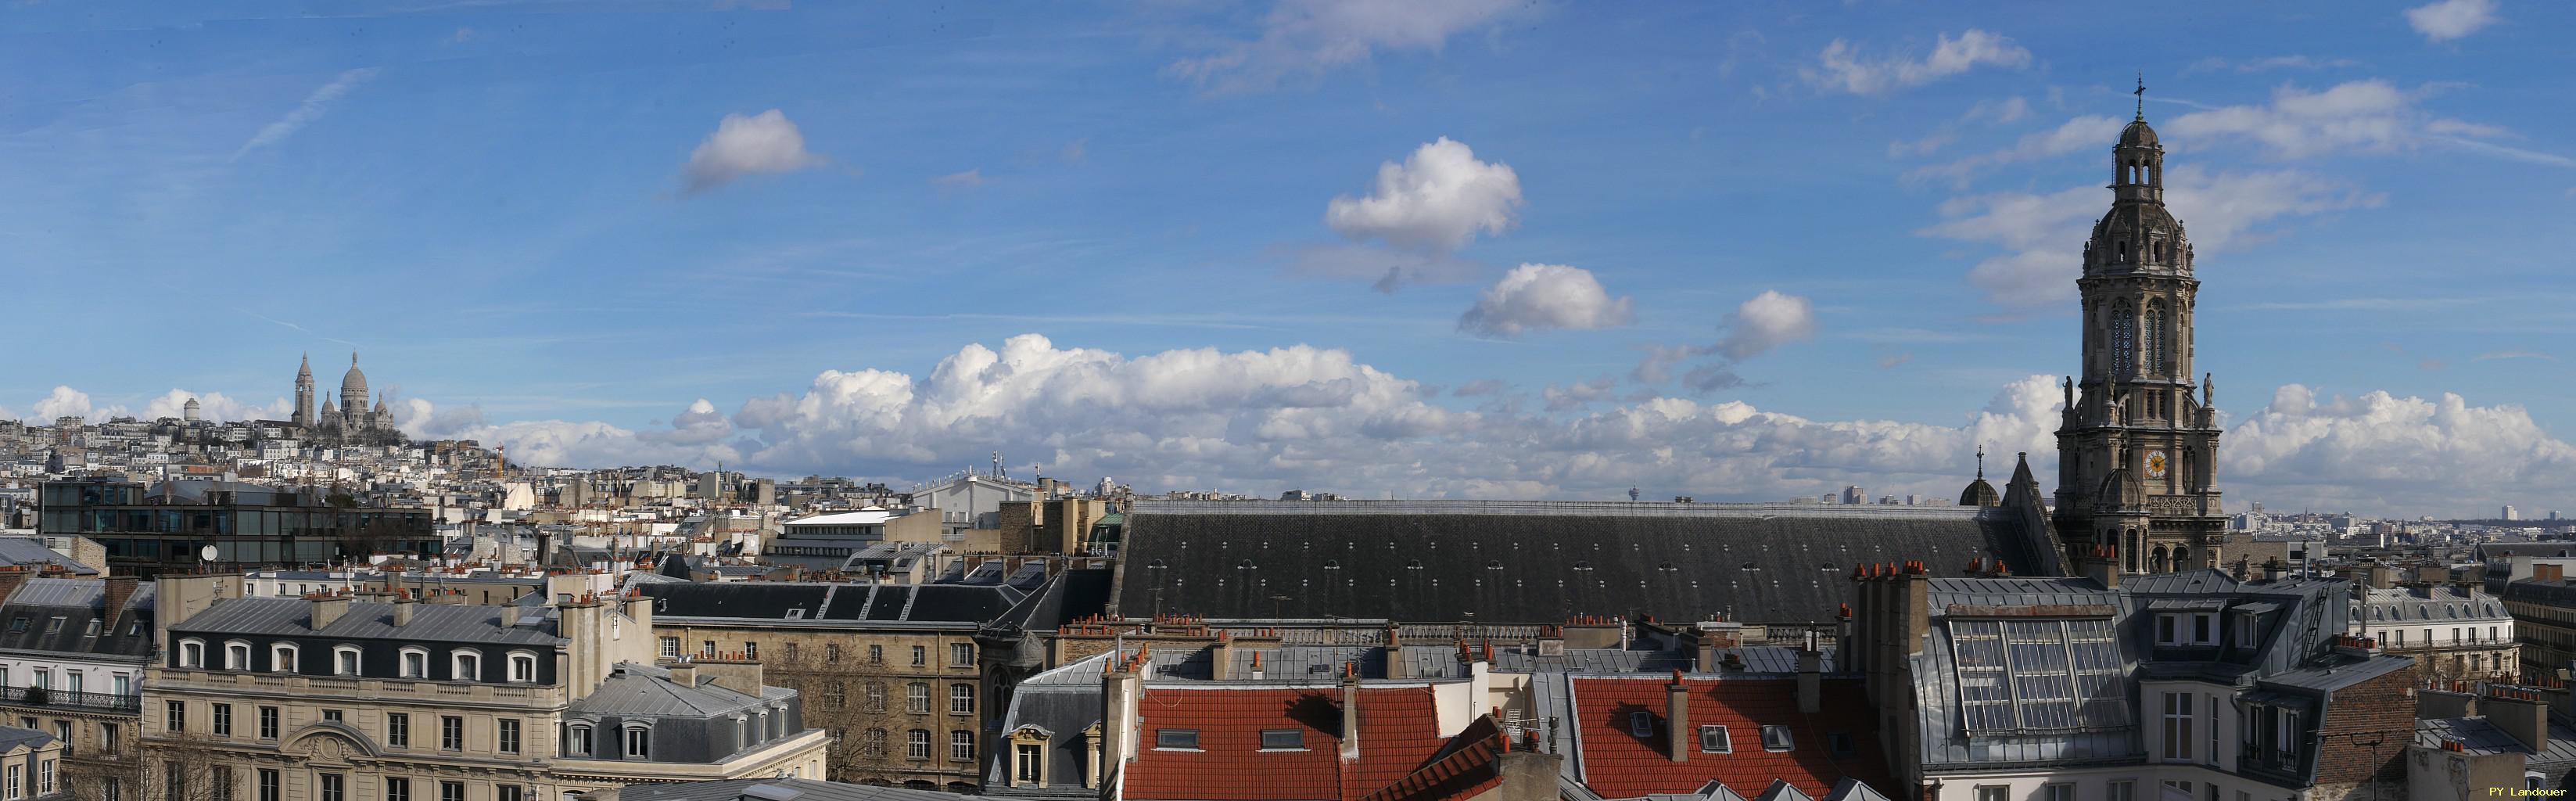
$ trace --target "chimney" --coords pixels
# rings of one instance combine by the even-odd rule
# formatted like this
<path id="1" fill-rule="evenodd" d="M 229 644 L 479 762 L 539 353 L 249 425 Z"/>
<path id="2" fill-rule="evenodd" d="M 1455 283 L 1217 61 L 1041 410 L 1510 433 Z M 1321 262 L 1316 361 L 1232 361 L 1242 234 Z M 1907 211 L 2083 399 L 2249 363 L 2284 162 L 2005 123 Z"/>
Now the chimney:
<path id="1" fill-rule="evenodd" d="M 2384 565 L 2374 564 L 2367 568 L 2367 583 L 2369 587 L 2377 589 L 2389 589 L 2394 587 L 2396 574 L 2395 569 Z"/>
<path id="2" fill-rule="evenodd" d="M 1094 770 L 1085 772 L 1085 777 L 1123 773 L 1123 765 L 1136 752 L 1140 721 L 1137 705 L 1141 692 L 1141 680 L 1124 659 L 1126 653 L 1113 653 L 1104 675 L 1101 757 Z"/>
<path id="3" fill-rule="evenodd" d="M 310 628 L 316 631 L 325 629 L 347 612 L 351 601 L 349 597 L 326 593 L 318 593 L 309 597 L 309 608 Z"/>
<path id="4" fill-rule="evenodd" d="M 409 625 L 414 615 L 414 611 L 419 604 L 418 600 L 412 599 L 406 592 L 396 597 L 393 603 L 392 622 L 394 626 L 400 627 Z"/>
<path id="5" fill-rule="evenodd" d="M 1801 714 L 1814 715 L 1821 711 L 1821 689 L 1822 653 L 1815 648 L 1812 633 L 1808 645 L 1797 652 L 1797 698 Z"/>
<path id="6" fill-rule="evenodd" d="M 2282 564 L 2276 559 L 2268 559 L 2263 568 L 2263 581 L 2268 582 L 2278 581 L 2283 570 Z"/>
<path id="7" fill-rule="evenodd" d="M 698 686 L 697 673 L 697 666 L 684 657 L 679 661 L 667 666 L 669 677 L 673 682 L 685 687 L 694 688 Z"/>
<path id="8" fill-rule="evenodd" d="M 760 697 L 763 679 L 762 665 L 758 660 L 745 658 L 741 652 L 723 652 L 712 658 L 702 658 L 692 659 L 689 664 L 695 667 L 697 674 L 704 676 L 714 685 L 755 697 Z"/>
<path id="9" fill-rule="evenodd" d="M 518 625 L 520 614 L 520 607 L 514 603 L 503 605 L 500 609 L 500 626 L 504 628 L 514 627 Z"/>
<path id="10" fill-rule="evenodd" d="M 1382 655 L 1385 677 L 1391 679 L 1410 678 L 1412 672 L 1404 654 L 1403 647 L 1397 640 L 1390 639 L 1388 644 L 1382 651 Z"/>
<path id="11" fill-rule="evenodd" d="M 1677 763 L 1686 762 L 1691 747 L 1695 745 L 1688 715 L 1689 690 L 1683 682 L 1682 671 L 1673 670 L 1671 682 L 1666 685 L 1667 697 L 1666 717 L 1667 727 L 1667 755 L 1670 761 Z"/>
<path id="12" fill-rule="evenodd" d="M 136 576 L 110 576 L 104 580 L 104 605 L 101 616 L 109 626 L 113 626 L 137 588 L 139 580 Z"/>
<path id="13" fill-rule="evenodd" d="M 1345 761 L 1358 759 L 1359 754 L 1361 681 L 1358 676 L 1355 663 L 1345 663 L 1345 672 L 1340 685 L 1342 700 L 1339 755 Z"/>
<path id="14" fill-rule="evenodd" d="M 651 630 L 654 600 L 637 590 L 629 589 L 624 596 L 621 611 L 645 630 Z"/>
<path id="15" fill-rule="evenodd" d="M 18 565 L 0 565 L 0 603 L 5 603 L 7 599 L 29 576 L 24 566 Z"/>
<path id="16" fill-rule="evenodd" d="M 1210 650 L 1210 662 L 1211 678 L 1220 681 L 1235 679 L 1233 660 L 1234 648 L 1230 632 L 1219 632 Z"/>
<path id="17" fill-rule="evenodd" d="M 2118 587 L 2121 570 L 2115 546 L 2107 545 L 2096 545 L 2090 555 L 2081 562 L 2082 575 L 2101 584 L 2107 589 L 2114 589 Z"/>
<path id="18" fill-rule="evenodd" d="M 2489 721 L 2537 753 L 2546 753 L 2549 749 L 2548 722 L 2548 705 L 2532 690 L 2514 688 L 2495 688 L 2481 702 L 2482 710 Z"/>

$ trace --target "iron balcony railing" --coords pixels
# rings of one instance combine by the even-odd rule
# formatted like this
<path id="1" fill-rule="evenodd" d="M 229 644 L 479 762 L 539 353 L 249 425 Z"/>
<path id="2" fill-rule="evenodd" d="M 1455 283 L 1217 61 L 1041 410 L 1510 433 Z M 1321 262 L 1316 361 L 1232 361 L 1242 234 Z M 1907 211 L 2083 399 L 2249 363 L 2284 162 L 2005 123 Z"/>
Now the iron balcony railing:
<path id="1" fill-rule="evenodd" d="M 60 707 L 137 713 L 140 708 L 140 695 L 81 692 L 35 687 L 0 687 L 0 703 L 28 706 Z"/>

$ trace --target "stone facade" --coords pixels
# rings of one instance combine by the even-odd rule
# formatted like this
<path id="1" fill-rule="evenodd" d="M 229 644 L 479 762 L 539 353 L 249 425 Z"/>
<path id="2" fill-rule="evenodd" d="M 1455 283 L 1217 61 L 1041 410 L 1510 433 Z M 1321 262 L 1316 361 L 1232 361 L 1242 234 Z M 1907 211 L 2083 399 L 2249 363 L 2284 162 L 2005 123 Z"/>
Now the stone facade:
<path id="1" fill-rule="evenodd" d="M 974 638 L 976 625 L 852 626 L 849 621 L 722 621 L 665 617 L 657 630 L 685 655 L 707 651 L 743 653 L 760 661 L 769 682 L 803 692 L 807 724 L 829 732 L 829 780 L 929 789 L 969 790 L 976 786 L 986 741 L 981 735 L 992 695 Z M 914 731 L 928 732 L 928 758 L 912 759 Z M 954 741 L 963 732 L 971 745 L 964 760 L 955 759 Z M 916 684 L 927 699 L 926 707 L 913 706 Z M 961 713 L 959 687 L 965 688 Z"/>

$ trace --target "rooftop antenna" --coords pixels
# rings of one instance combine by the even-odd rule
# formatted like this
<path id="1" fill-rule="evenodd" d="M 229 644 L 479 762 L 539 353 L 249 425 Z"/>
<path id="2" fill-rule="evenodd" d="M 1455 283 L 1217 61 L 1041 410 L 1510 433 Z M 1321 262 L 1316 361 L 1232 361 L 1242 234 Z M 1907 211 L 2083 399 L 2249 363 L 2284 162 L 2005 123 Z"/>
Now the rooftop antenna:
<path id="1" fill-rule="evenodd" d="M 993 472 L 992 476 L 997 479 L 1005 476 L 1003 465 L 1002 454 L 997 450 L 992 453 Z"/>

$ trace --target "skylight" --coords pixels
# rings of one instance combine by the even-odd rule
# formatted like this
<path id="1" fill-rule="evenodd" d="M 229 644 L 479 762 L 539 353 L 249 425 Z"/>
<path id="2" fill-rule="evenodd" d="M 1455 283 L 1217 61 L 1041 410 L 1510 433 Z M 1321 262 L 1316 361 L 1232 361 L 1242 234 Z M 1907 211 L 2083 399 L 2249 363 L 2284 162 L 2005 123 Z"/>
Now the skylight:
<path id="1" fill-rule="evenodd" d="M 2117 648 L 2109 620 L 2051 620 L 1960 620 L 1950 622 L 1965 727 L 1969 732 L 2056 731 L 2126 726 L 2130 718 Z"/>

